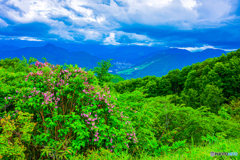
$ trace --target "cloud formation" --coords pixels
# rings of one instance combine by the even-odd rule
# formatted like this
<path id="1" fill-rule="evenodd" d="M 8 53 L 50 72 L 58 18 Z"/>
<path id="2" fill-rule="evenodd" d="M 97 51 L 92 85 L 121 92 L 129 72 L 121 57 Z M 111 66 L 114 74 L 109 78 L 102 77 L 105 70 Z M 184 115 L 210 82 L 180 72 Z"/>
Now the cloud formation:
<path id="1" fill-rule="evenodd" d="M 54 0 L 0 0 L 0 38 L 20 37 L 32 37 L 32 40 L 45 40 L 54 39 L 84 42 L 93 41 L 100 44 L 125 45 L 160 45 L 172 47 L 204 47 L 204 45 L 214 46 L 220 48 L 228 47 L 233 48 L 238 48 L 240 44 L 240 35 L 238 29 L 240 27 L 239 0 L 146 0 Z"/>

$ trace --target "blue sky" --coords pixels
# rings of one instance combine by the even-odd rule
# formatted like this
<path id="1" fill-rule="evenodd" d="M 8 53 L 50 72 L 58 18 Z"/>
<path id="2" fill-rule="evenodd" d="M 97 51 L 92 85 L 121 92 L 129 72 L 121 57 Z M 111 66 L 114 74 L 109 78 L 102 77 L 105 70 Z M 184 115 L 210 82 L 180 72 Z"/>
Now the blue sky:
<path id="1" fill-rule="evenodd" d="M 90 43 L 109 45 L 133 45 L 160 46 L 187 49 L 191 51 L 201 50 L 209 48 L 216 48 L 223 49 L 227 51 L 235 50 L 240 48 L 240 5 L 239 0 L 40 0 L 0 0 L 0 40 L 16 39 L 26 41 L 62 41 L 67 42 Z"/>

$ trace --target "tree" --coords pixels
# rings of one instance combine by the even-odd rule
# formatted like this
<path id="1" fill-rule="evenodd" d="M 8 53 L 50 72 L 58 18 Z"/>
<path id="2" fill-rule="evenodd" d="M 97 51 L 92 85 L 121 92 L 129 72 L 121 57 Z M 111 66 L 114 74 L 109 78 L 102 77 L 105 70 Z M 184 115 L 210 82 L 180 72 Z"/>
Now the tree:
<path id="1" fill-rule="evenodd" d="M 112 78 L 111 82 L 116 83 L 121 82 L 119 81 L 123 81 L 126 80 L 119 75 L 113 75 L 113 80 Z"/>
<path id="2" fill-rule="evenodd" d="M 146 86 L 147 91 L 148 95 L 148 97 L 154 97 L 158 95 L 156 95 L 157 91 L 157 85 L 155 81 L 149 81 Z"/>
<path id="3" fill-rule="evenodd" d="M 104 82 L 111 82 L 111 78 L 112 79 L 115 77 L 112 74 L 108 73 L 109 68 L 112 67 L 111 63 L 109 62 L 113 59 L 111 59 L 107 61 L 102 60 L 101 62 L 98 62 L 98 66 L 96 67 L 94 67 L 94 71 L 93 72 L 97 74 L 98 75 L 96 75 L 99 81 L 100 85 L 101 86 L 102 86 Z"/>
<path id="4" fill-rule="evenodd" d="M 184 90 L 181 94 L 181 99 L 184 104 L 186 104 L 186 106 L 191 107 L 195 109 L 200 107 L 199 100 L 199 96 L 198 92 L 194 89 L 192 88 L 188 90 Z"/>
<path id="5" fill-rule="evenodd" d="M 210 107 L 212 112 L 217 114 L 221 106 L 225 99 L 224 98 L 222 93 L 222 89 L 219 89 L 217 86 L 208 84 L 205 88 L 200 97 L 201 103 L 202 104 L 205 106 L 209 106 Z"/>
<path id="6" fill-rule="evenodd" d="M 172 90 L 174 94 L 177 93 L 179 93 L 179 83 L 178 85 L 179 80 L 180 70 L 178 69 L 174 70 L 169 71 L 169 72 L 166 77 L 168 78 L 172 86 Z"/>

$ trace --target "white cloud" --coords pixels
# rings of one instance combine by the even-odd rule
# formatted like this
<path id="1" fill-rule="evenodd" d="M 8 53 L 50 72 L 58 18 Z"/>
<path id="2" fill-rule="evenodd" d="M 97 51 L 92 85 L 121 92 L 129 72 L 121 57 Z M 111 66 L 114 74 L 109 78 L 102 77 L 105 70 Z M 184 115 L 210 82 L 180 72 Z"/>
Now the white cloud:
<path id="1" fill-rule="evenodd" d="M 191 52 L 201 51 L 207 49 L 218 49 L 212 46 L 206 45 L 202 46 L 204 47 L 184 47 L 180 48 L 182 47 L 176 47 L 180 49 L 185 49 Z M 173 48 L 175 47 L 171 47 L 169 48 Z"/>
<path id="2" fill-rule="evenodd" d="M 165 25 L 169 25 L 177 27 L 180 29 L 190 30 L 195 27 L 197 28 L 212 27 L 218 26 L 223 22 L 231 20 L 235 18 L 235 16 L 230 14 L 235 11 L 237 0 L 110 0 L 110 5 L 102 4 L 103 1 L 89 0 L 67 0 L 63 1 L 55 0 L 7 0 L 4 4 L 0 4 L 0 12 L 4 18 L 7 18 L 18 23 L 23 23 L 40 22 L 48 24 L 51 28 L 50 32 L 68 40 L 74 40 L 74 36 L 84 36 L 83 40 L 94 40 L 99 41 L 104 40 L 104 43 L 109 43 L 118 45 L 117 39 L 122 35 L 127 35 L 131 39 L 135 39 L 139 44 L 144 43 L 153 43 L 154 40 L 144 35 L 140 35 L 133 33 L 120 33 L 119 28 L 124 24 L 140 24 L 154 26 Z M 67 26 L 59 19 L 51 19 L 54 17 L 68 17 L 73 25 Z M 0 19 L 0 26 L 8 25 L 4 21 Z M 105 40 L 104 35 L 108 34 L 109 32 L 111 34 Z M 20 9 L 21 11 L 12 8 L 11 6 L 13 6 Z M 118 3 L 121 3 L 125 5 L 119 5 Z"/>
<path id="3" fill-rule="evenodd" d="M 227 52 L 235 51 L 239 49 L 221 49 Z"/>
<path id="4" fill-rule="evenodd" d="M 154 41 L 154 39 L 152 39 L 146 36 L 147 35 L 142 35 L 134 33 L 128 33 L 121 31 L 116 31 L 115 33 L 117 37 L 117 39 L 119 39 L 124 35 L 128 37 L 128 38 L 132 40 L 145 42 Z"/>
<path id="5" fill-rule="evenodd" d="M 89 40 L 93 40 L 100 41 L 102 38 L 102 33 L 98 32 L 99 31 L 92 30 L 88 29 L 90 30 L 86 29 L 77 29 L 80 34 L 83 35 L 84 35 L 85 39 L 84 37 L 84 41 Z"/>
<path id="6" fill-rule="evenodd" d="M 30 37 L 19 37 L 20 40 L 35 41 L 43 41 L 41 40 Z"/>
<path id="7" fill-rule="evenodd" d="M 7 27 L 8 25 L 4 20 L 0 18 L 0 27 Z"/>
<path id="8" fill-rule="evenodd" d="M 7 40 L 16 40 L 16 39 L 30 41 L 44 41 L 42 40 L 31 37 L 27 37 L 23 36 L 21 37 L 16 37 L 6 38 L 3 39 Z"/>
<path id="9" fill-rule="evenodd" d="M 116 42 L 115 37 L 115 33 L 111 33 L 110 32 L 109 37 L 105 38 L 104 42 L 103 40 L 104 44 L 109 45 L 120 45 L 120 43 Z"/>
<path id="10" fill-rule="evenodd" d="M 180 49 L 185 49 L 191 52 L 196 52 L 208 49 L 220 49 L 226 51 L 226 52 L 238 50 L 236 49 L 228 49 L 216 48 L 213 46 L 205 45 L 202 47 L 176 47 Z M 176 48 L 174 47 L 169 47 L 172 48 Z"/>
<path id="11" fill-rule="evenodd" d="M 196 8 L 198 5 L 196 0 L 179 0 L 181 1 L 183 6 L 188 9 L 193 10 L 195 6 Z"/>

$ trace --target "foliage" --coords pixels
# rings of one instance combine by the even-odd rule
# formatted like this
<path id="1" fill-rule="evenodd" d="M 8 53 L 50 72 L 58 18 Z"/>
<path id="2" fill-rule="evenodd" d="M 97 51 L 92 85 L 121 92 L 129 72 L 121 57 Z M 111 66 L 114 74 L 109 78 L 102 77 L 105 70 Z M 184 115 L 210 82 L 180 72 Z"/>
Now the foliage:
<path id="1" fill-rule="evenodd" d="M 29 121 L 33 118 L 31 114 L 15 111 L 17 112 L 16 114 L 18 115 L 13 114 L 13 117 L 10 116 L 10 114 L 5 114 L 4 118 L 1 119 L 0 124 L 1 128 L 0 143 L 0 157 L 4 158 L 15 159 L 15 158 L 20 159 L 25 159 L 26 146 L 27 144 L 28 146 L 31 138 L 31 133 L 33 130 L 36 124 Z"/>
<path id="2" fill-rule="evenodd" d="M 41 153 L 36 153 L 46 158 L 53 154 L 51 150 L 50 146 L 56 146 L 61 150 L 62 154 L 57 157 L 60 158 L 67 158 L 72 155 L 80 153 L 88 148 L 111 147 L 111 150 L 117 151 L 129 147 L 127 143 L 134 145 L 136 137 L 132 135 L 132 139 L 127 139 L 126 134 L 131 134 L 135 133 L 134 129 L 126 122 L 127 118 L 122 118 L 115 108 L 115 103 L 116 99 L 110 95 L 110 92 L 106 86 L 103 90 L 97 85 L 97 81 L 92 72 L 86 72 L 80 68 L 70 66 L 67 70 L 62 70 L 59 66 L 57 67 L 51 65 L 46 62 L 44 64 L 38 61 L 34 64 L 38 67 L 34 72 L 30 72 L 25 78 L 25 82 L 18 84 L 19 90 L 17 90 L 14 97 L 6 98 L 6 104 L 12 103 L 16 105 L 16 109 L 22 111 L 35 114 L 34 121 L 38 123 L 34 131 L 32 142 L 33 147 L 27 148 L 31 150 L 35 150 L 31 153 L 41 151 Z"/>
<path id="3" fill-rule="evenodd" d="M 113 66 L 111 65 L 110 61 L 112 60 L 107 60 L 109 61 L 104 61 L 98 62 L 98 66 L 96 67 L 94 67 L 94 73 L 98 74 L 96 76 L 98 79 L 101 87 L 102 85 L 103 87 L 103 82 L 110 82 L 112 78 L 113 79 L 114 78 L 112 74 L 108 73 L 108 69 Z"/>
<path id="4" fill-rule="evenodd" d="M 168 74 L 162 77 L 148 76 L 141 78 L 133 79 L 119 82 L 113 85 L 116 91 L 121 94 L 128 92 L 132 92 L 138 88 L 142 88 L 146 91 L 144 93 L 148 95 L 147 98 L 159 96 L 164 96 L 168 95 L 175 94 L 180 97 L 177 104 L 186 104 L 186 105 L 196 109 L 204 105 L 211 108 L 210 112 L 217 114 L 220 108 L 223 103 L 230 103 L 233 97 L 240 97 L 240 66 L 240 49 L 236 51 L 228 53 L 226 57 L 223 53 L 221 57 L 210 58 L 203 62 L 194 64 L 190 66 L 183 67 L 181 71 L 178 69 L 170 71 Z M 212 90 L 209 95 L 208 92 L 209 90 Z"/>
<path id="5" fill-rule="evenodd" d="M 6 122 L 4 127 L 10 130 L 6 132 L 1 132 L 0 138 L 1 142 L 0 147 L 5 148 L 0 151 L 0 155 L 5 158 L 8 154 L 13 156 L 9 158 L 29 159 L 31 156 L 35 159 L 76 159 L 108 157 L 111 159 L 118 158 L 123 151 L 137 158 L 142 150 L 147 152 L 152 156 L 159 156 L 181 150 L 187 152 L 194 139 L 196 144 L 220 142 L 219 139 L 237 138 L 240 134 L 239 100 L 240 94 L 239 90 L 240 70 L 240 50 L 217 58 L 209 59 L 203 62 L 184 67 L 181 71 L 177 69 L 162 77 L 149 76 L 124 81 L 120 76 L 107 73 L 111 63 L 102 61 L 94 71 L 86 71 L 76 65 L 54 66 L 46 62 L 42 63 L 34 59 L 20 61 L 16 59 L 6 59 L 0 61 L 0 116 L 7 117 L 0 122 Z M 8 122 L 10 118 L 7 114 L 13 114 L 17 109 L 20 113 L 24 112 L 25 116 L 22 125 L 17 125 L 17 118 L 13 116 L 13 120 Z M 25 135 L 29 138 L 22 139 L 15 136 L 16 132 Z M 9 139 L 15 150 L 5 147 Z M 26 116 L 33 115 L 32 122 Z M 28 131 L 24 125 L 29 126 Z M 30 64 L 35 61 L 35 65 Z"/>

